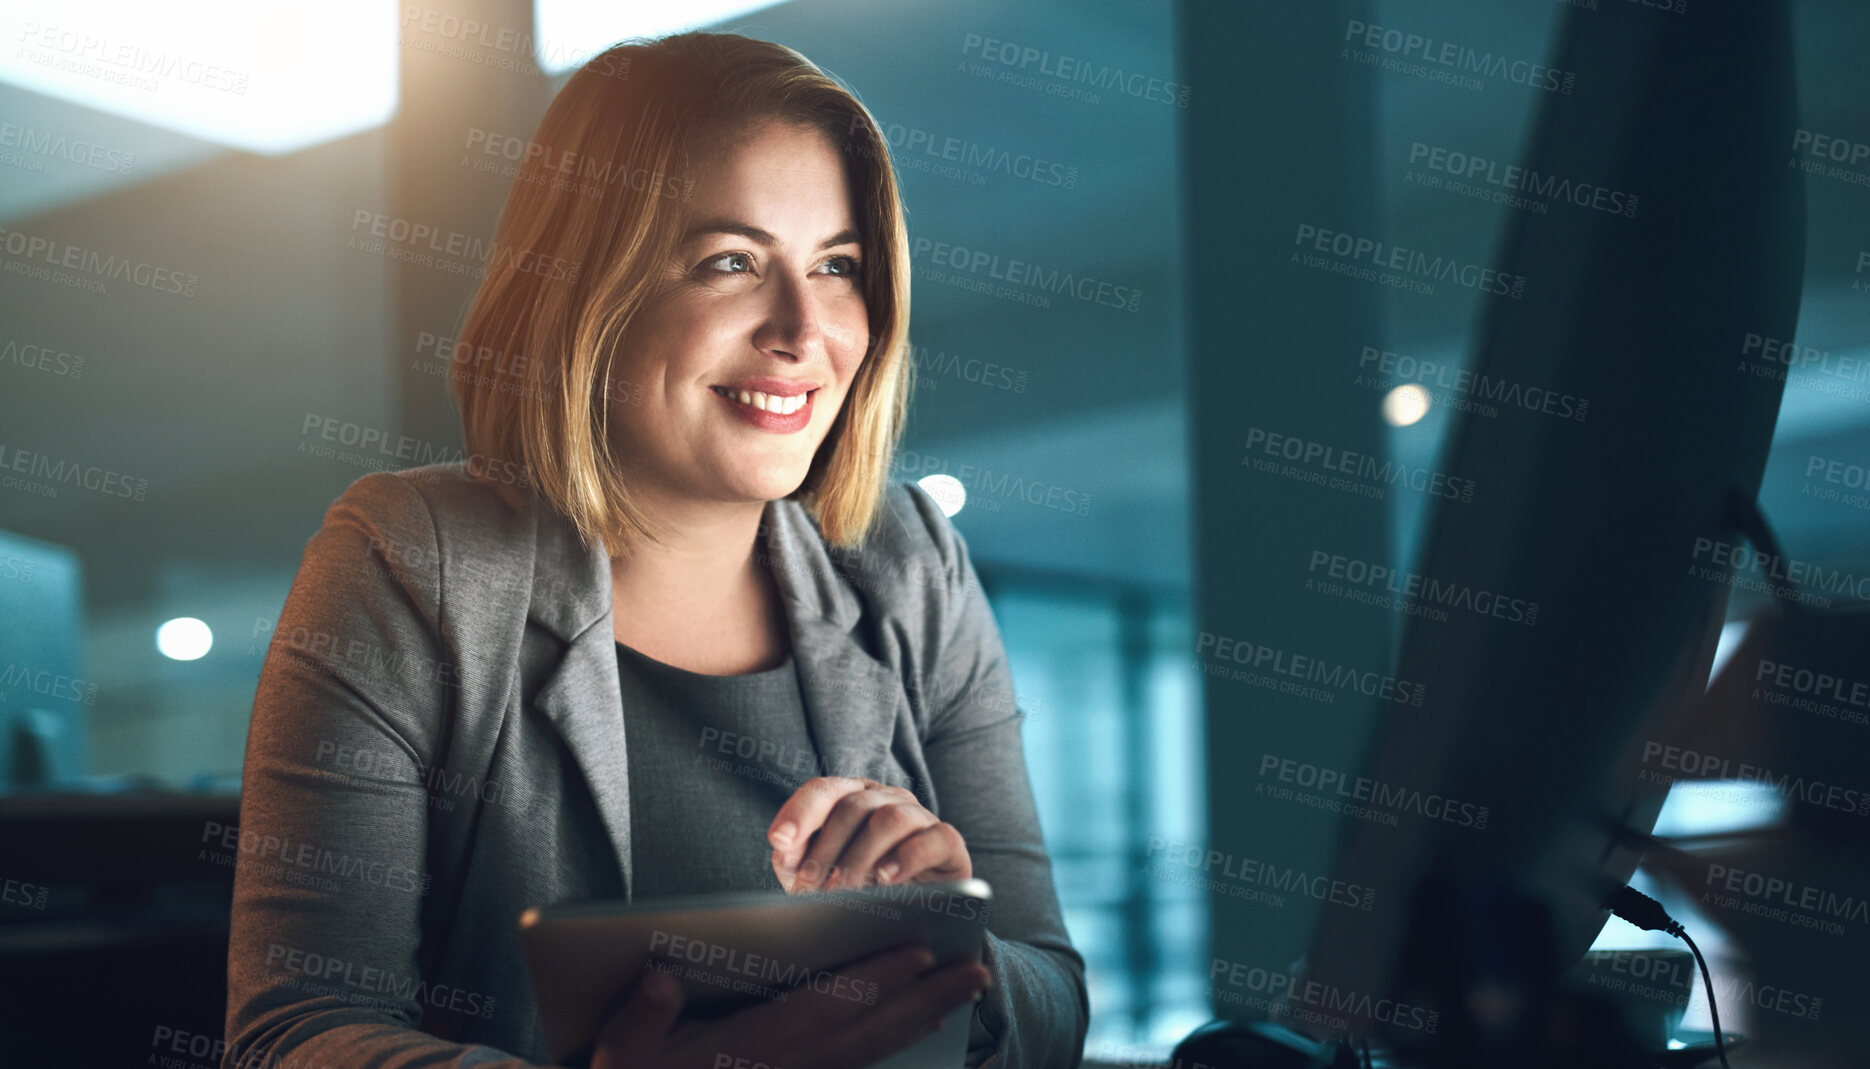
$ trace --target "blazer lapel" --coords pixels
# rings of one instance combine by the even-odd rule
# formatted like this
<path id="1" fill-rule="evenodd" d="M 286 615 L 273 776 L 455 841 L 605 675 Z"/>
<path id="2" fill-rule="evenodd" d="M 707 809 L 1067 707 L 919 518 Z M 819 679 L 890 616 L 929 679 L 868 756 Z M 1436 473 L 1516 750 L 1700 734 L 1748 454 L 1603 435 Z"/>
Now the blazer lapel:
<path id="1" fill-rule="evenodd" d="M 899 786 L 909 786 L 887 761 L 892 734 L 905 695 L 893 671 L 864 652 L 847 629 L 836 626 L 793 601 L 786 602 L 797 669 L 809 726 L 821 760 L 822 775 L 866 777 Z"/>
<path id="2" fill-rule="evenodd" d="M 761 527 L 766 556 L 781 593 L 809 727 L 820 757 L 823 774 L 866 777 L 909 787 L 888 759 L 891 741 L 906 695 L 895 671 L 866 652 L 852 631 L 863 610 L 831 559 L 815 527 L 799 503 L 781 499 L 767 504 Z M 535 502 L 536 554 L 529 616 L 569 644 L 538 692 L 537 706 L 553 721 L 584 775 L 618 859 L 627 896 L 633 893 L 633 869 L 630 841 L 630 786 L 620 684 L 615 654 L 610 565 L 602 547 L 584 547 L 570 524 L 542 502 Z"/>
<path id="3" fill-rule="evenodd" d="M 852 632 L 862 615 L 862 608 L 827 551 L 821 536 L 801 505 L 788 499 L 769 503 L 762 526 L 769 561 L 781 593 L 808 722 L 821 760 L 822 774 L 866 777 L 907 787 L 888 760 L 892 734 L 906 696 L 895 671 L 871 656 Z"/>
<path id="4" fill-rule="evenodd" d="M 537 697 L 538 706 L 552 719 L 582 772 L 599 811 L 620 866 L 626 900 L 633 897 L 633 868 L 630 841 L 630 787 L 621 697 L 613 634 L 609 614 L 575 637 Z"/>
<path id="5" fill-rule="evenodd" d="M 585 547 L 571 524 L 543 501 L 534 499 L 535 557 L 529 617 L 567 643 L 566 651 L 537 691 L 536 704 L 554 723 L 587 782 L 619 864 L 626 899 L 633 897 L 633 867 L 630 844 L 630 788 L 619 675 L 615 657 L 611 577 L 608 558 L 602 546 Z"/>

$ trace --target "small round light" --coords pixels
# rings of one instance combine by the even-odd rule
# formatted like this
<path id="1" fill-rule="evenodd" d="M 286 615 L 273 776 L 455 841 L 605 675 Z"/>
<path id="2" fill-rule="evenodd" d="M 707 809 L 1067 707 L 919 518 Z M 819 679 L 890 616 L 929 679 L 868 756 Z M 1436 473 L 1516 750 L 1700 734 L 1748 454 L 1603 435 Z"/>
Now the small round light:
<path id="1" fill-rule="evenodd" d="M 180 661 L 193 661 L 201 658 L 211 649 L 213 640 L 211 629 L 200 619 L 186 617 L 169 620 L 158 628 L 156 636 L 157 649 L 166 657 Z"/>
<path id="2" fill-rule="evenodd" d="M 1415 384 L 1404 384 L 1393 388 L 1385 396 L 1382 403 L 1382 415 L 1390 425 L 1398 427 L 1413 425 L 1425 416 L 1430 406 L 1430 395 L 1422 386 Z"/>
<path id="3" fill-rule="evenodd" d="M 927 492 L 943 511 L 946 516 L 952 517 L 963 508 L 967 495 L 965 487 L 958 479 L 946 474 L 932 474 L 918 480 L 918 485 Z"/>

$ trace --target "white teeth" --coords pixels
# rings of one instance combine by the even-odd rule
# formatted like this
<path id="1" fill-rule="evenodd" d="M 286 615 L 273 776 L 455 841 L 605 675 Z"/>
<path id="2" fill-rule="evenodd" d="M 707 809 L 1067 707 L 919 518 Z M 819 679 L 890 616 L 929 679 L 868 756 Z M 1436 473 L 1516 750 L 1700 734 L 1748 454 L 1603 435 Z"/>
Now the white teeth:
<path id="1" fill-rule="evenodd" d="M 804 393 L 787 397 L 781 397 L 754 391 L 741 391 L 721 390 L 723 394 L 743 404 L 776 414 L 786 415 L 797 411 L 807 402 L 808 394 Z"/>

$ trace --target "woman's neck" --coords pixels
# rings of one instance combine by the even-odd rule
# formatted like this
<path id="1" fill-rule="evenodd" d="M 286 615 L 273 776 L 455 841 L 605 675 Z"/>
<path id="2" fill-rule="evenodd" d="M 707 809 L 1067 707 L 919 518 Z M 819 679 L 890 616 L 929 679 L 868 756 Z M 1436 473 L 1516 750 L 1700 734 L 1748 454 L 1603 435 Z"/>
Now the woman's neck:
<path id="1" fill-rule="evenodd" d="M 667 533 L 662 544 L 643 542 L 611 561 L 615 639 L 669 664 L 711 674 L 735 674 L 773 666 L 788 649 L 777 586 L 763 554 L 755 554 L 764 505 L 752 504 L 744 507 L 692 510 L 688 516 L 663 522 Z"/>

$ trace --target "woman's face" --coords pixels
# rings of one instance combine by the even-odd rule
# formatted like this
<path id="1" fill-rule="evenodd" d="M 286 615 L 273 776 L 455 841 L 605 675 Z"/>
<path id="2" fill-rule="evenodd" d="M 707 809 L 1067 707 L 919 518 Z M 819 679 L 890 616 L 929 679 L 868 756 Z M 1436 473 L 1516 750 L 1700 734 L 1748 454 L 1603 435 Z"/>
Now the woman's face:
<path id="1" fill-rule="evenodd" d="M 612 393 L 612 439 L 632 490 L 661 501 L 765 502 L 796 491 L 836 417 L 870 343 L 858 239 L 841 154 L 822 133 L 806 127 L 770 122 L 743 132 L 705 159 L 687 207 L 688 224 L 658 296 L 640 313 L 614 373 L 631 385 Z"/>

